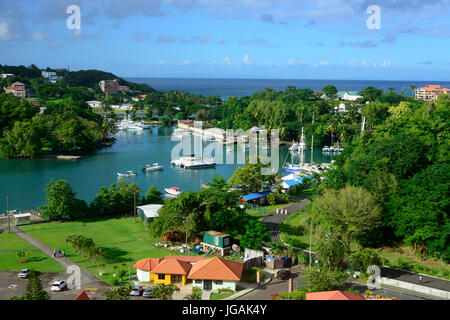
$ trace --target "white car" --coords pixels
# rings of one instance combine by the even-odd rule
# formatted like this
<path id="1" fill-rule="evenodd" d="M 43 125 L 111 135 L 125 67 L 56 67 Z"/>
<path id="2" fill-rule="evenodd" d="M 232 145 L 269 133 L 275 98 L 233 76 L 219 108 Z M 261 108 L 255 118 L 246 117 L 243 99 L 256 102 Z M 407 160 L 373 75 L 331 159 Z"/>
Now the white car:
<path id="1" fill-rule="evenodd" d="M 62 290 L 67 287 L 67 283 L 63 280 L 58 280 L 54 282 L 51 287 L 51 291 L 58 291 L 58 292 Z"/>
<path id="2" fill-rule="evenodd" d="M 28 278 L 31 270 L 29 269 L 23 269 L 18 273 L 18 277 L 21 278 Z"/>

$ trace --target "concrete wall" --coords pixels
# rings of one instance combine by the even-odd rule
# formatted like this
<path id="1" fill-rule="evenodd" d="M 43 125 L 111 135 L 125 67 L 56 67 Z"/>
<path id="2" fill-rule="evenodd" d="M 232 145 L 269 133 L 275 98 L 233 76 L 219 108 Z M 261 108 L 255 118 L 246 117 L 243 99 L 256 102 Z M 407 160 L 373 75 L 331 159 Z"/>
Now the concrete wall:
<path id="1" fill-rule="evenodd" d="M 420 293 L 443 299 L 450 299 L 450 292 L 431 288 L 429 287 L 419 285 L 401 281 L 384 277 L 382 277 L 379 281 L 375 282 L 379 285 L 381 284 L 397 288 L 403 289 Z"/>
<path id="2" fill-rule="evenodd" d="M 221 285 L 215 283 L 215 280 L 212 280 L 212 290 L 215 291 L 219 289 L 224 289 L 226 288 L 236 291 L 236 281 L 223 281 Z M 192 285 L 195 287 L 197 287 L 203 290 L 203 280 L 193 280 Z M 199 282 L 201 283 L 196 283 Z"/>

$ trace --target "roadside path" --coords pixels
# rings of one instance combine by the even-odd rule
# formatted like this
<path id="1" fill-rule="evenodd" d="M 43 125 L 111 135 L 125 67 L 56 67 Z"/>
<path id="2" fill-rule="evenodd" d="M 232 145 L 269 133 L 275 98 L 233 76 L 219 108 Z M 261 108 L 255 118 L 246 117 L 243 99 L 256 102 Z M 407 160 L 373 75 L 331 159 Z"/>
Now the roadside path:
<path id="1" fill-rule="evenodd" d="M 267 226 L 271 234 L 271 241 L 276 242 L 281 241 L 279 234 L 279 228 L 280 224 L 286 220 L 290 215 L 298 212 L 305 207 L 308 201 L 306 198 L 303 198 L 299 201 L 294 203 L 281 209 L 287 210 L 287 214 L 276 213 L 276 210 L 270 212 L 260 221 Z"/>
<path id="2" fill-rule="evenodd" d="M 81 277 L 81 285 L 91 284 L 100 282 L 103 283 L 101 280 L 96 277 L 85 268 L 75 263 L 66 257 L 61 257 L 53 258 L 53 250 L 27 233 L 15 226 L 11 224 L 11 231 L 21 238 L 40 250 L 45 254 L 50 257 L 63 266 L 67 269 L 69 266 L 74 265 L 80 267 Z M 66 274 L 68 278 L 71 274 Z"/>

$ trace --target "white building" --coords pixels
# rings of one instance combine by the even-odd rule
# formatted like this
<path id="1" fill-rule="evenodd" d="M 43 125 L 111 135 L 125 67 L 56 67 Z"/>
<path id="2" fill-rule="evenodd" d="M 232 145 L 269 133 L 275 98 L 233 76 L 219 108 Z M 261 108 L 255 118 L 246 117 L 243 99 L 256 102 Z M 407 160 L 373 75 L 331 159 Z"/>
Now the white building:
<path id="1" fill-rule="evenodd" d="M 103 106 L 102 102 L 98 101 L 94 101 L 96 100 L 92 101 L 88 101 L 87 104 L 92 108 L 101 108 Z"/>
<path id="2" fill-rule="evenodd" d="M 52 83 L 56 83 L 56 82 L 59 78 L 56 73 L 57 72 L 47 71 L 42 71 L 42 77 L 46 79 L 50 82 Z"/>

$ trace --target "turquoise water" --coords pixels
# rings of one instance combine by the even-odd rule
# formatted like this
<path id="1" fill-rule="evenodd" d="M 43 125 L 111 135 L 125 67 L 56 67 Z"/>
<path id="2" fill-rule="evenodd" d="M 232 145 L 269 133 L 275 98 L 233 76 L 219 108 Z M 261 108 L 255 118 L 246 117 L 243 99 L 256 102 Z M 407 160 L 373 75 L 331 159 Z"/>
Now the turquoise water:
<path id="1" fill-rule="evenodd" d="M 116 141 L 114 145 L 100 150 L 77 161 L 72 161 L 52 159 L 0 159 L 0 212 L 6 212 L 6 195 L 9 195 L 10 209 L 23 210 L 36 209 L 45 203 L 45 194 L 43 190 L 50 179 L 66 179 L 80 198 L 89 202 L 93 200 L 101 186 L 108 186 L 117 181 L 117 173 L 132 170 L 137 172 L 137 177 L 122 179 L 124 181 L 135 181 L 144 193 L 152 184 L 162 191 L 167 187 L 177 186 L 183 191 L 200 190 L 202 185 L 211 181 L 215 174 L 225 176 L 228 180 L 240 164 L 219 164 L 214 168 L 186 170 L 170 166 L 172 148 L 179 142 L 171 141 L 172 127 L 155 127 L 143 131 L 141 134 L 127 132 L 116 134 Z M 321 149 L 314 149 L 314 163 L 328 163 L 332 160 L 331 156 L 322 154 Z M 156 162 L 164 166 L 163 170 L 145 174 L 141 172 L 142 167 Z M 289 150 L 285 147 L 281 147 L 279 152 L 280 174 L 285 176 L 282 167 Z M 310 162 L 310 150 L 305 152 L 305 161 Z M 292 159 L 288 157 L 288 163 Z M 296 162 L 300 161 L 297 156 Z"/>

